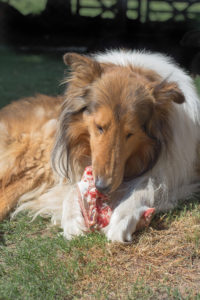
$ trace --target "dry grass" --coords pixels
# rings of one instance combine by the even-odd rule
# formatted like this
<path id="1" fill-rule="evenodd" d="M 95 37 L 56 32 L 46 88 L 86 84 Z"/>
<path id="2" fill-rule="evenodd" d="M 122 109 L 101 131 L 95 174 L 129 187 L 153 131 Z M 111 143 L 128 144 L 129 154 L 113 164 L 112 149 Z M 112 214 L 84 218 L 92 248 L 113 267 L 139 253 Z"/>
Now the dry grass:
<path id="1" fill-rule="evenodd" d="M 170 291 L 166 295 L 166 287 L 170 287 L 177 288 L 181 297 L 188 297 L 191 299 L 200 293 L 200 250 L 199 246 L 200 240 L 200 205 L 196 205 L 192 210 L 184 211 L 178 216 L 177 211 L 173 213 L 178 217 L 168 215 L 157 217 L 154 221 L 151 227 L 145 231 L 136 235 L 134 243 L 130 245 L 110 244 L 109 242 L 104 249 L 95 246 L 89 250 L 83 258 L 86 265 L 88 261 L 95 261 L 97 266 L 101 266 L 98 271 L 91 274 L 82 275 L 81 280 L 77 281 L 74 286 L 74 291 L 77 290 L 81 291 L 82 299 L 89 299 L 89 294 L 93 300 L 95 290 L 97 296 L 99 291 L 101 291 L 99 299 L 104 299 L 105 295 L 110 299 L 124 299 L 131 294 L 131 290 L 134 284 L 142 280 L 144 286 L 150 289 L 148 295 L 153 294 L 153 300 L 156 294 L 161 299 L 168 299 Z"/>

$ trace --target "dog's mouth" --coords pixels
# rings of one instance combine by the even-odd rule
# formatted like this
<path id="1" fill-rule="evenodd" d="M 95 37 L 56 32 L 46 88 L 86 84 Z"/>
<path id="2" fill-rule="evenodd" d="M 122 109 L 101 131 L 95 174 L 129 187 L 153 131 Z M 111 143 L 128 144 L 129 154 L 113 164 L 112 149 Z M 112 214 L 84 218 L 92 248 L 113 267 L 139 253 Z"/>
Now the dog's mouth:
<path id="1" fill-rule="evenodd" d="M 120 184 L 116 186 L 113 185 L 113 187 L 111 186 L 112 187 L 108 190 L 102 190 L 96 186 L 97 190 L 101 193 L 108 196 L 108 197 L 112 194 L 118 190 L 124 185 L 125 185 L 130 182 L 139 177 L 144 173 L 142 171 L 141 174 L 130 176 L 124 176 Z"/>

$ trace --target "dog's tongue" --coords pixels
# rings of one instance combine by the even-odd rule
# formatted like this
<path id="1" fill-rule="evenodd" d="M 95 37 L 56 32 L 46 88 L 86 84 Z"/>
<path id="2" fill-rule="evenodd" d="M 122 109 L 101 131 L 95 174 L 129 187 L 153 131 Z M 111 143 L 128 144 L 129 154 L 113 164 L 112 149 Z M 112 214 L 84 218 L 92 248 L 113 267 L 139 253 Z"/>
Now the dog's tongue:
<path id="1" fill-rule="evenodd" d="M 109 197 L 99 192 L 95 187 L 93 175 L 91 166 L 85 168 L 85 170 L 81 181 L 77 183 L 79 197 L 79 201 L 83 216 L 88 230 L 99 230 L 109 224 L 112 213 L 112 209 L 109 205 Z M 145 227 L 149 226 L 153 215 L 155 212 L 155 208 L 149 208 L 145 211 L 144 211 L 138 224 L 135 230 L 140 230 Z"/>

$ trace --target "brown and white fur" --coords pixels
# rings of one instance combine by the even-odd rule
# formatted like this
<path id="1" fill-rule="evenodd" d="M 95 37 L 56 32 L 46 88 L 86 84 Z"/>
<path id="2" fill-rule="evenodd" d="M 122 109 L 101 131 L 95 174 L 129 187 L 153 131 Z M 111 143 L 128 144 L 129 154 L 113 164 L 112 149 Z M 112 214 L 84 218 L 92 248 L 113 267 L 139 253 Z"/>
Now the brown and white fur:
<path id="1" fill-rule="evenodd" d="M 112 51 L 89 57 L 71 53 L 64 55 L 64 62 L 71 67 L 71 76 L 65 80 L 68 86 L 64 97 L 53 98 L 41 95 L 13 103 L 0 111 L 0 130 L 1 134 L 0 149 L 0 219 L 4 217 L 16 204 L 19 198 L 19 204 L 14 214 L 26 208 L 36 215 L 50 216 L 54 224 L 58 224 L 63 228 L 64 236 L 69 239 L 76 235 L 83 234 L 86 230 L 77 198 L 76 182 L 80 180 L 85 166 L 92 165 L 97 188 L 103 192 L 109 193 L 113 212 L 110 223 L 104 230 L 108 240 L 124 242 L 132 240 L 135 229 L 144 211 L 150 207 L 155 207 L 157 212 L 169 210 L 177 205 L 178 200 L 188 198 L 199 189 L 198 149 L 200 133 L 200 106 L 198 97 L 190 77 L 166 56 L 146 52 L 124 51 Z M 51 170 L 50 157 L 52 166 L 55 172 Z"/>

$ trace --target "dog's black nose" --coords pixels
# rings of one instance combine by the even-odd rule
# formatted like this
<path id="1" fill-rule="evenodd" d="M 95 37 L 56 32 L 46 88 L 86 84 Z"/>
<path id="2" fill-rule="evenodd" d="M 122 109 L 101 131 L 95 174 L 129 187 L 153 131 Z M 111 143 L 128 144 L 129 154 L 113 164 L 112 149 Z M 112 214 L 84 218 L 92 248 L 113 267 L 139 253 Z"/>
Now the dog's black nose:
<path id="1" fill-rule="evenodd" d="M 97 177 L 95 181 L 95 185 L 97 189 L 99 192 L 104 193 L 104 194 L 109 192 L 111 188 L 111 184 L 109 184 L 101 177 Z"/>

